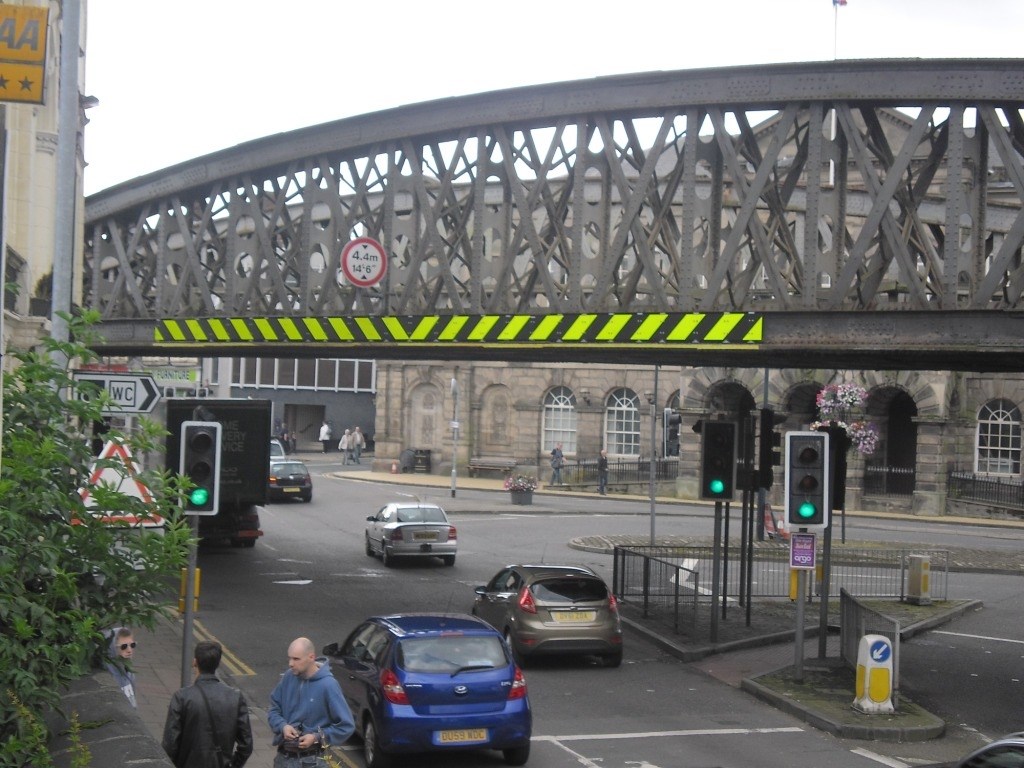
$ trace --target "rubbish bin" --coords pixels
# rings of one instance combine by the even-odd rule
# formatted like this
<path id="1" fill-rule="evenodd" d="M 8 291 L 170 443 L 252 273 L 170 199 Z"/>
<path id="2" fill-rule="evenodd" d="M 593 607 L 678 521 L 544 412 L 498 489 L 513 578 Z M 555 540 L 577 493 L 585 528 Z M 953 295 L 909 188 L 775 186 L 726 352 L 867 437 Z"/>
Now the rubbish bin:
<path id="1" fill-rule="evenodd" d="M 414 458 L 413 471 L 416 473 L 431 473 L 431 449 L 414 449 Z"/>

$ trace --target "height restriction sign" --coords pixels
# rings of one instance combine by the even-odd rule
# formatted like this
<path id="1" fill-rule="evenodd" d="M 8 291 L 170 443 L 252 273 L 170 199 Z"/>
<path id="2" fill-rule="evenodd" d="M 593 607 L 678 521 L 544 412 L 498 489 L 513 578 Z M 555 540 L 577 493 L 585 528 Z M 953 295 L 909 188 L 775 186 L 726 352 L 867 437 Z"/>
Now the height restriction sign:
<path id="1" fill-rule="evenodd" d="M 369 287 L 377 284 L 383 279 L 387 268 L 387 259 L 383 246 L 376 240 L 366 237 L 361 237 L 353 240 L 346 244 L 342 251 L 341 258 L 342 271 L 349 282 L 360 287 Z"/>

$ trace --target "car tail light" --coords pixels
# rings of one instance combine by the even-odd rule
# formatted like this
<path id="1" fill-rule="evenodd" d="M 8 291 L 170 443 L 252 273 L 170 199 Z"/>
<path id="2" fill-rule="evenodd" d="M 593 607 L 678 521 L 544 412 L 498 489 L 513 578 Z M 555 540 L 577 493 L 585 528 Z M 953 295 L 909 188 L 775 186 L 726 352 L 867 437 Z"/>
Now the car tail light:
<path id="1" fill-rule="evenodd" d="M 393 671 L 389 669 L 386 669 L 381 672 L 380 681 L 383 694 L 388 701 L 394 704 L 409 704 L 409 700 L 404 688 Z"/>
<path id="2" fill-rule="evenodd" d="M 527 613 L 536 614 L 537 610 L 535 602 L 531 593 L 527 587 L 524 587 L 519 594 L 518 605 L 521 610 Z"/>
<path id="3" fill-rule="evenodd" d="M 389 538 L 392 541 L 403 541 L 403 532 L 401 528 L 396 528 L 391 531 Z"/>
<path id="4" fill-rule="evenodd" d="M 448 541 L 455 541 L 457 538 L 457 532 L 455 526 L 448 526 Z"/>
<path id="5" fill-rule="evenodd" d="M 517 666 L 515 670 L 513 683 L 509 692 L 508 699 L 511 700 L 521 699 L 527 696 L 527 685 L 521 669 Z"/>
<path id="6" fill-rule="evenodd" d="M 617 601 L 614 595 L 609 592 L 608 600 L 608 604 L 609 610 L 613 613 L 617 613 Z"/>

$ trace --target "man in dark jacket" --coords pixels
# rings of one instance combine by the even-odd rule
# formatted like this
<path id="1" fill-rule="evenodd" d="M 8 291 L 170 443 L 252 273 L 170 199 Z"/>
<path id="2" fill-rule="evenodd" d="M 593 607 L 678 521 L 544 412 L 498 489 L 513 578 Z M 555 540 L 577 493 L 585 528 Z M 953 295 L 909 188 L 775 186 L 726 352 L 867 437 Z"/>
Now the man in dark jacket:
<path id="1" fill-rule="evenodd" d="M 163 748 L 177 768 L 219 768 L 223 766 L 241 768 L 252 754 L 253 740 L 247 705 L 241 692 L 221 682 L 215 674 L 222 656 L 222 648 L 218 642 L 202 641 L 195 646 L 193 667 L 197 675 L 193 684 L 176 692 L 169 705 L 162 742 Z"/>

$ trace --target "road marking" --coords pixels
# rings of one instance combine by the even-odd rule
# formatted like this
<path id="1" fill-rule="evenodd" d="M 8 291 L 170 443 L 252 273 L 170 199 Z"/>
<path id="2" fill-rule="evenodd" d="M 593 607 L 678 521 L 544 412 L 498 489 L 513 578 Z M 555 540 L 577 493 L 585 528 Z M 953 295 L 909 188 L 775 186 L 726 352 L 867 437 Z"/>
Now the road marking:
<path id="1" fill-rule="evenodd" d="M 789 726 L 772 728 L 734 728 L 681 730 L 650 732 L 609 733 L 547 736 L 533 737 L 534 740 L 557 741 L 611 740 L 658 737 L 737 735 L 768 734 L 777 733 L 800 733 L 804 731 L 802 727 Z"/>
<path id="2" fill-rule="evenodd" d="M 277 584 L 288 585 L 307 585 L 313 582 L 311 579 L 296 579 L 292 580 L 276 580 L 271 583 Z"/>
<path id="3" fill-rule="evenodd" d="M 984 640 L 1017 644 L 1024 644 L 1024 640 L 1020 640 L 971 634 L 953 632 L 949 631 L 933 630 L 932 634 L 946 635 L 973 639 Z"/>
<path id="4" fill-rule="evenodd" d="M 852 749 L 851 752 L 891 768 L 910 768 L 909 764 L 903 762 L 894 758 L 889 758 L 862 748 Z"/>
<path id="5" fill-rule="evenodd" d="M 200 639 L 212 641 L 220 643 L 222 650 L 222 661 L 229 672 L 236 676 L 255 676 L 256 672 L 245 664 L 211 633 L 198 619 L 193 619 L 193 626 L 195 633 Z"/>

